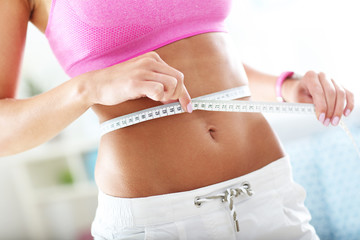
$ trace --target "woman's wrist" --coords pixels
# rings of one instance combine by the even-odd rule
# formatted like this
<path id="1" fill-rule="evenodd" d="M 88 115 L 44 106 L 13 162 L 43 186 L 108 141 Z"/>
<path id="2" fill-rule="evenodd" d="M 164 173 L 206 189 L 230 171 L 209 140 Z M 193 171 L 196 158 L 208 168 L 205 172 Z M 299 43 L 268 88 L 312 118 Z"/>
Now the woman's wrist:
<path id="1" fill-rule="evenodd" d="M 282 90 L 285 79 L 286 80 L 290 78 L 294 75 L 294 72 L 287 71 L 280 74 L 276 81 L 276 85 L 275 88 L 277 101 L 282 102 L 284 102 L 285 101 L 283 95 Z"/>
<path id="2" fill-rule="evenodd" d="M 77 94 L 81 103 L 85 108 L 89 108 L 93 105 L 95 104 L 93 96 L 93 92 L 95 88 L 92 85 L 88 75 L 87 74 L 83 74 L 78 76 L 77 76 L 71 80 L 74 82 L 74 83 Z"/>
<path id="3" fill-rule="evenodd" d="M 294 94 L 294 88 L 298 82 L 302 77 L 302 76 L 296 73 L 292 72 L 284 72 L 277 78 L 276 87 L 276 96 L 277 100 L 281 102 L 285 102 L 290 100 L 294 97 L 290 95 Z"/>

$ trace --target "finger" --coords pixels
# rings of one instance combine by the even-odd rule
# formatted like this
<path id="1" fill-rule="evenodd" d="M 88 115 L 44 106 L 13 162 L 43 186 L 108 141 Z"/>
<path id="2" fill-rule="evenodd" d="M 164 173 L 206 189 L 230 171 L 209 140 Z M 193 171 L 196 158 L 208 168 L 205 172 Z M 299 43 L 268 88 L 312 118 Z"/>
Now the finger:
<path id="1" fill-rule="evenodd" d="M 150 57 L 154 58 L 155 60 L 166 65 L 168 65 L 160 56 L 159 54 L 154 51 L 148 53 Z"/>
<path id="2" fill-rule="evenodd" d="M 165 100 L 173 100 L 178 99 L 181 95 L 183 91 L 184 87 L 184 75 L 179 71 L 174 68 L 170 67 L 169 65 L 165 65 L 161 63 L 156 63 L 151 70 L 155 72 L 167 75 L 173 78 L 172 82 L 168 84 L 171 84 L 171 89 L 169 89 L 169 95 L 165 95 L 168 99 Z M 164 76 L 162 79 L 165 79 Z M 160 79 L 159 79 L 160 82 L 162 80 Z M 157 81 L 156 79 L 153 80 Z M 166 84 L 165 81 L 164 84 Z"/>
<path id="3" fill-rule="evenodd" d="M 177 99 L 181 96 L 184 86 L 184 75 L 180 72 L 175 69 L 170 67 L 168 69 L 167 67 L 163 68 L 165 66 L 159 66 L 160 70 L 163 74 L 167 74 L 172 77 L 174 81 L 173 81 L 171 86 L 174 87 L 172 93 L 174 95 L 170 96 L 170 99 Z"/>
<path id="4" fill-rule="evenodd" d="M 158 82 L 152 81 L 139 81 L 134 88 L 140 93 L 137 95 L 141 96 L 145 96 L 155 101 L 159 101 L 162 99 L 163 99 L 165 93 L 164 89 L 164 85 Z"/>
<path id="5" fill-rule="evenodd" d="M 170 97 L 170 100 L 175 100 L 179 99 L 179 101 L 181 105 L 183 110 L 190 113 L 193 111 L 193 107 L 191 102 L 191 98 L 184 84 L 184 76 L 182 73 L 175 69 L 169 66 L 169 68 L 164 68 L 162 72 L 164 73 L 173 74 L 175 75 L 177 82 L 175 90 L 173 93 L 173 96 Z M 169 70 L 172 72 L 167 72 L 165 71 Z M 158 66 L 161 68 L 164 66 Z"/>
<path id="6" fill-rule="evenodd" d="M 150 52 L 145 55 L 141 62 L 148 70 L 159 73 L 168 75 L 175 78 L 177 81 L 177 86 L 173 94 L 176 90 L 175 94 L 177 96 L 172 99 L 178 98 L 176 97 L 180 95 L 176 93 L 182 92 L 181 91 L 184 77 L 183 73 L 174 68 L 170 66 L 164 61 L 161 58 L 156 52 Z M 153 79 L 151 80 L 157 80 L 155 79 L 151 78 Z"/>
<path id="7" fill-rule="evenodd" d="M 191 101 L 191 97 L 190 97 L 188 92 L 185 87 L 184 85 L 182 91 L 183 94 L 179 97 L 179 101 L 182 108 L 185 112 L 187 112 L 191 113 L 193 111 L 193 107 Z M 170 100 L 166 101 L 161 101 L 165 104 L 176 102 L 178 101 L 176 100 Z"/>
<path id="8" fill-rule="evenodd" d="M 152 51 L 150 52 L 148 52 L 144 54 L 134 57 L 128 60 L 129 62 L 132 61 L 134 62 L 142 59 L 153 59 L 157 61 L 158 58 L 160 58 L 158 54 L 156 52 Z"/>
<path id="9" fill-rule="evenodd" d="M 168 75 L 174 77 L 179 81 L 182 81 L 184 77 L 183 73 L 172 67 L 168 65 L 164 62 L 155 62 L 151 67 L 150 65 L 149 70 L 153 70 L 152 71 Z"/>
<path id="10" fill-rule="evenodd" d="M 332 115 L 331 122 L 333 126 L 337 126 L 339 122 L 341 117 L 344 110 L 345 103 L 346 97 L 346 93 L 343 87 L 339 86 L 333 79 L 332 82 L 336 90 L 336 103 L 333 116 Z"/>
<path id="11" fill-rule="evenodd" d="M 147 53 L 141 56 L 145 58 L 150 58 L 156 61 L 157 62 L 164 64 L 164 65 L 169 66 L 160 56 L 157 52 L 153 51 Z"/>
<path id="12" fill-rule="evenodd" d="M 189 113 L 191 113 L 193 111 L 193 107 L 191 102 L 191 98 L 185 86 L 183 84 L 182 93 L 181 91 L 181 96 L 179 97 L 179 101 L 181 105 L 183 110 Z"/>
<path id="13" fill-rule="evenodd" d="M 354 108 L 354 94 L 345 88 L 344 88 L 346 95 L 346 105 L 343 113 L 345 116 L 349 116 L 349 115 L 352 111 Z"/>
<path id="14" fill-rule="evenodd" d="M 184 80 L 183 78 L 179 78 L 177 82 L 177 84 L 174 92 L 173 99 L 178 99 L 182 96 L 184 88 L 185 89 L 186 89 L 184 85 Z"/>
<path id="15" fill-rule="evenodd" d="M 164 95 L 162 99 L 159 100 L 161 101 L 165 101 L 177 99 L 179 98 L 173 96 L 176 90 L 178 83 L 177 79 L 171 76 L 165 74 L 154 72 L 149 72 L 147 75 L 145 80 L 150 81 L 152 81 L 160 83 L 164 86 Z"/>
<path id="16" fill-rule="evenodd" d="M 297 85 L 299 85 L 294 89 L 298 89 L 295 92 L 295 98 L 294 102 L 305 103 L 313 103 L 313 99 L 309 91 L 305 85 L 304 83 L 299 81 Z"/>
<path id="17" fill-rule="evenodd" d="M 319 81 L 318 76 L 315 72 L 310 71 L 304 75 L 304 82 L 313 100 L 313 102 L 315 106 L 316 115 L 318 120 L 322 123 L 324 123 L 325 118 L 327 109 L 327 104 L 325 100 L 324 93 L 323 89 Z"/>
<path id="18" fill-rule="evenodd" d="M 164 61 L 161 58 L 156 52 L 148 52 L 147 57 L 154 59 L 157 63 L 153 64 L 151 69 L 155 72 L 160 73 L 174 77 L 177 81 L 176 87 L 174 92 L 173 93 L 172 99 L 167 100 L 164 102 L 168 102 L 174 100 L 178 98 L 183 110 L 188 112 L 191 113 L 193 109 L 192 110 L 191 98 L 184 84 L 184 77 L 183 73 L 174 68 L 170 66 Z M 161 81 L 164 85 L 167 91 L 168 91 L 166 84 L 160 80 L 165 78 L 160 78 L 156 81 Z"/>
<path id="19" fill-rule="evenodd" d="M 337 98 L 336 92 L 337 94 L 336 89 L 332 82 L 327 78 L 325 74 L 321 72 L 321 73 L 318 74 L 320 83 L 321 83 L 325 97 L 325 98 L 327 105 L 326 117 L 325 118 L 324 125 L 327 126 L 329 125 L 330 121 L 333 117 L 335 109 L 336 101 L 336 96 Z"/>

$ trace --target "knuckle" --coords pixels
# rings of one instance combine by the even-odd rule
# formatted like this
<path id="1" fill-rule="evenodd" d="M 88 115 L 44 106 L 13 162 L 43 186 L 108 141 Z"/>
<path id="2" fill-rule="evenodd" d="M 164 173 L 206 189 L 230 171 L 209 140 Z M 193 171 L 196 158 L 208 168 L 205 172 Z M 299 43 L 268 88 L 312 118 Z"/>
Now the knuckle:
<path id="1" fill-rule="evenodd" d="M 140 61 L 140 65 L 144 67 L 148 67 L 154 64 L 155 60 L 153 58 L 149 57 L 145 57 L 140 60 L 138 61 Z"/>
<path id="2" fill-rule="evenodd" d="M 177 79 L 172 77 L 170 77 L 168 82 L 169 86 L 171 89 L 175 89 L 178 83 Z"/>
<path id="3" fill-rule="evenodd" d="M 159 54 L 154 51 L 152 51 L 147 53 L 146 53 L 145 57 L 151 59 L 156 62 L 160 59 L 160 58 Z"/>
<path id="4" fill-rule="evenodd" d="M 348 108 L 353 109 L 355 105 L 354 106 L 354 101 L 350 101 L 352 100 L 348 101 L 347 100 L 346 104 Z"/>
<path id="5" fill-rule="evenodd" d="M 178 83 L 182 85 L 184 84 L 184 77 L 182 73 L 179 78 L 176 79 L 178 79 Z"/>
<path id="6" fill-rule="evenodd" d="M 131 78 L 128 82 L 127 80 L 127 84 L 125 84 L 124 89 L 126 92 L 130 92 L 136 90 L 138 87 L 139 89 L 139 82 L 132 79 Z"/>
<path id="7" fill-rule="evenodd" d="M 354 94 L 352 92 L 348 91 L 347 91 L 346 95 L 350 98 L 349 99 L 353 100 L 354 98 Z"/>
<path id="8" fill-rule="evenodd" d="M 182 82 L 184 81 L 184 74 L 182 72 L 178 71 L 177 72 L 177 79 Z"/>
<path id="9" fill-rule="evenodd" d="M 134 73 L 131 79 L 132 79 L 132 81 L 136 82 L 138 80 L 142 80 L 147 78 L 148 76 L 148 71 L 144 70 L 146 69 L 141 68 L 139 70 L 138 68 L 136 72 L 134 72 Z"/>
<path id="10" fill-rule="evenodd" d="M 157 85 L 153 85 L 152 90 L 151 88 L 152 96 L 156 99 L 161 99 L 162 95 L 163 97 L 164 91 L 163 85 L 159 84 L 155 84 Z"/>
<path id="11" fill-rule="evenodd" d="M 317 103 L 315 103 L 316 108 L 321 112 L 327 112 L 328 108 L 327 110 L 327 103 L 326 105 L 325 101 L 321 101 Z"/>
<path id="12" fill-rule="evenodd" d="M 306 72 L 304 76 L 305 77 L 309 79 L 311 79 L 316 78 L 317 74 L 315 71 L 311 70 L 307 72 Z"/>
<path id="13" fill-rule="evenodd" d="M 320 78 L 325 79 L 326 79 L 326 74 L 323 72 L 319 72 L 318 75 Z"/>
<path id="14" fill-rule="evenodd" d="M 328 97 L 333 99 L 337 96 L 337 92 L 336 89 L 332 87 L 333 88 L 329 88 L 327 91 L 327 93 Z"/>
<path id="15" fill-rule="evenodd" d="M 160 56 L 154 51 L 151 51 L 147 53 L 148 56 L 153 58 L 158 57 Z"/>
<path id="16" fill-rule="evenodd" d="M 323 95 L 323 90 L 321 86 L 317 84 L 313 84 L 309 87 L 313 89 L 314 94 L 319 95 Z"/>
<path id="17" fill-rule="evenodd" d="M 154 80 L 159 78 L 157 73 L 152 71 L 146 71 L 144 74 L 144 78 L 151 80 Z"/>
<path id="18" fill-rule="evenodd" d="M 345 90 L 342 88 L 338 88 L 337 92 L 337 96 L 341 98 L 345 98 L 346 94 Z"/>
<path id="19" fill-rule="evenodd" d="M 145 57 L 149 57 L 153 55 L 153 53 L 154 52 L 150 51 L 145 53 L 141 56 Z"/>

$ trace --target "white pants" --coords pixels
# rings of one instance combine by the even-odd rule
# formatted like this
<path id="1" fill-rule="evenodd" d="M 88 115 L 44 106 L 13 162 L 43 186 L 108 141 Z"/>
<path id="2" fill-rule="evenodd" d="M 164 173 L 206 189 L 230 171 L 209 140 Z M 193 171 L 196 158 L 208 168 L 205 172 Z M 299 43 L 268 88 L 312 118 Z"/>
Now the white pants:
<path id="1" fill-rule="evenodd" d="M 293 181 L 288 157 L 283 157 L 258 170 L 240 177 L 216 184 L 190 191 L 140 198 L 116 198 L 99 192 L 98 207 L 92 227 L 92 233 L 95 240 L 106 239 L 153 239 L 160 240 L 185 239 L 203 240 L 217 239 L 223 240 L 238 239 L 272 239 L 276 240 L 309 239 L 318 239 L 314 229 L 309 223 L 311 217 L 307 209 L 304 205 L 305 193 L 304 189 Z M 238 223 L 239 232 L 235 231 Z M 254 191 L 252 196 L 250 190 Z"/>

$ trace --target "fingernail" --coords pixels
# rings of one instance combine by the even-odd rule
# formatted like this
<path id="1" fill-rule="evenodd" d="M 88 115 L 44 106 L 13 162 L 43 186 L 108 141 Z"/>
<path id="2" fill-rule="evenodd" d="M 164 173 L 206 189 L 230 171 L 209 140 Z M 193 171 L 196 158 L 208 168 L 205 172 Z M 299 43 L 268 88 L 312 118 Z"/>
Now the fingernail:
<path id="1" fill-rule="evenodd" d="M 323 124 L 327 127 L 327 125 L 328 127 L 330 123 L 330 119 L 328 117 L 324 122 Z"/>
<path id="2" fill-rule="evenodd" d="M 187 105 L 187 109 L 188 113 L 192 113 L 193 109 L 192 103 L 191 102 Z"/>
<path id="3" fill-rule="evenodd" d="M 322 123 L 324 123 L 325 117 L 325 113 L 321 113 L 319 117 L 319 121 Z"/>
<path id="4" fill-rule="evenodd" d="M 347 109 L 345 113 L 346 118 L 351 112 L 350 109 Z"/>
<path id="5" fill-rule="evenodd" d="M 337 126 L 337 125 L 339 122 L 339 116 L 338 118 L 337 116 L 333 118 L 332 123 L 333 126 Z"/>

